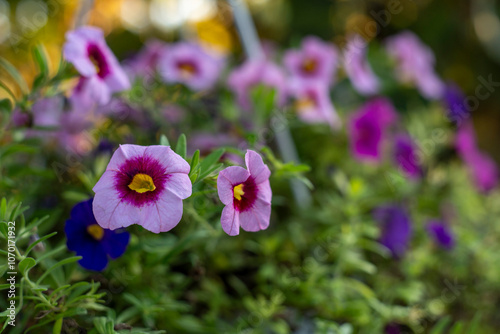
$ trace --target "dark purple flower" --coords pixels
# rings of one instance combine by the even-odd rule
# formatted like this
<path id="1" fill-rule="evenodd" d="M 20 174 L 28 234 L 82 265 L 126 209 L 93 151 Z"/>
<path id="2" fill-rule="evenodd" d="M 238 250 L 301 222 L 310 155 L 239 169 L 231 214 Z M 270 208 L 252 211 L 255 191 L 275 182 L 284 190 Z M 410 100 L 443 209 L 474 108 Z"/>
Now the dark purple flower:
<path id="1" fill-rule="evenodd" d="M 121 256 L 125 251 L 129 242 L 130 236 L 128 232 L 121 230 L 113 231 L 100 227 L 97 223 L 92 210 L 93 198 L 76 205 L 71 212 L 71 218 L 66 221 L 65 227 L 65 231 L 67 238 L 67 246 L 69 250 L 75 251 L 77 255 L 83 258 L 78 262 L 82 267 L 91 270 L 101 271 L 105 269 L 108 263 L 108 257 L 115 259 Z"/>
<path id="2" fill-rule="evenodd" d="M 310 36 L 303 39 L 300 50 L 290 50 L 285 53 L 284 58 L 284 65 L 293 78 L 297 80 L 314 81 L 318 81 L 328 85 L 332 84 L 339 58 L 337 49 L 333 44 L 327 43 L 314 36 Z"/>
<path id="3" fill-rule="evenodd" d="M 448 250 L 452 249 L 455 245 L 455 241 L 454 236 L 451 229 L 448 224 L 444 222 L 435 220 L 429 222 L 427 226 L 427 230 L 430 235 L 435 241 L 439 245 L 444 248 Z"/>
<path id="4" fill-rule="evenodd" d="M 158 62 L 158 69 L 163 79 L 168 83 L 181 83 L 196 91 L 208 89 L 214 85 L 218 78 L 224 63 L 223 59 L 209 53 L 200 46 L 195 44 L 183 42 L 167 46 L 164 51 Z"/>
<path id="5" fill-rule="evenodd" d="M 354 157 L 360 160 L 376 161 L 380 161 L 382 154 L 382 143 L 388 127 L 392 125 L 397 120 L 397 114 L 391 102 L 384 98 L 374 98 L 363 105 L 361 109 L 352 116 L 349 125 L 349 131 L 351 146 L 351 150 Z"/>
<path id="6" fill-rule="evenodd" d="M 456 123 L 459 127 L 464 120 L 471 116 L 465 107 L 465 102 L 466 96 L 457 84 L 451 83 L 446 85 L 443 97 L 443 101 L 447 112 L 447 116 L 451 122 Z"/>
<path id="7" fill-rule="evenodd" d="M 394 157 L 395 161 L 400 167 L 407 176 L 413 179 L 419 178 L 423 175 L 423 170 L 419 164 L 418 157 L 416 153 L 417 148 L 415 144 L 411 138 L 407 135 L 398 135 L 395 140 Z"/>
<path id="8" fill-rule="evenodd" d="M 373 213 L 374 219 L 381 225 L 381 232 L 380 243 L 388 248 L 394 257 L 399 258 L 403 256 L 407 249 L 412 235 L 412 228 L 410 219 L 405 210 L 398 206 L 392 205 L 378 207 Z"/>
<path id="9" fill-rule="evenodd" d="M 260 85 L 265 86 L 276 90 L 275 103 L 276 105 L 281 106 L 285 103 L 286 97 L 286 79 L 282 70 L 276 64 L 263 59 L 261 60 L 247 60 L 244 64 L 233 70 L 228 79 L 228 87 L 236 94 L 238 103 L 243 109 L 248 110 L 252 108 L 251 98 L 250 98 L 252 89 Z"/>
<path id="10" fill-rule="evenodd" d="M 421 41 L 417 35 L 410 31 L 404 31 L 396 35 L 391 37 L 386 40 L 386 48 L 389 54 L 397 60 L 396 76 L 399 81 L 403 83 L 409 83 L 414 84 L 423 96 L 429 99 L 437 99 L 441 98 L 444 92 L 444 84 L 436 74 L 434 70 L 435 57 L 431 49 Z"/>
<path id="11" fill-rule="evenodd" d="M 478 149 L 476 142 L 474 129 L 472 122 L 468 122 L 459 127 L 455 141 L 455 146 L 458 154 L 468 167 L 477 188 L 483 192 L 487 192 L 494 188 L 498 183 L 498 179 L 499 175 L 498 168 L 494 160 L 489 156 Z"/>
<path id="12" fill-rule="evenodd" d="M 385 330 L 384 328 L 384 333 L 389 334 L 400 334 L 402 333 L 399 325 L 393 323 L 391 324 L 386 325 Z"/>
<path id="13" fill-rule="evenodd" d="M 108 103 L 113 93 L 122 91 L 130 88 L 130 83 L 128 78 L 114 55 L 107 45 L 102 30 L 95 27 L 81 27 L 66 34 L 66 42 L 63 48 L 64 58 L 73 65 L 85 80 L 77 89 L 81 89 L 86 90 L 90 100 L 101 105 Z"/>

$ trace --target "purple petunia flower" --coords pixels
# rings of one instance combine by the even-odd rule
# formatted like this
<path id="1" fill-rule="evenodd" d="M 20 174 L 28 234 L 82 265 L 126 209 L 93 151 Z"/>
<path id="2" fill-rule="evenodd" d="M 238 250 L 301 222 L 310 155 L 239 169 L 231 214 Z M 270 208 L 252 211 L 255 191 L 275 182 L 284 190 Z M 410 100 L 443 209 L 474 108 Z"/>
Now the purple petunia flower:
<path id="1" fill-rule="evenodd" d="M 423 170 L 419 164 L 418 157 L 416 151 L 417 147 L 411 138 L 407 135 L 398 135 L 395 140 L 394 155 L 395 162 L 396 162 L 407 176 L 413 179 L 420 178 L 423 174 Z"/>
<path id="2" fill-rule="evenodd" d="M 445 106 L 447 110 L 447 116 L 450 121 L 460 126 L 464 120 L 470 117 L 470 113 L 468 111 L 465 107 L 466 96 L 459 86 L 453 83 L 446 85 L 443 96 L 443 101 Z"/>
<path id="3" fill-rule="evenodd" d="M 329 93 L 328 87 L 320 82 L 302 81 L 295 81 L 290 85 L 289 92 L 295 99 L 295 106 L 299 118 L 306 123 L 326 123 L 333 129 L 338 129 L 340 126 L 340 120 L 331 101 Z"/>
<path id="4" fill-rule="evenodd" d="M 192 192 L 192 185 L 188 175 L 190 168 L 189 164 L 169 147 L 156 145 L 147 147 L 127 144 L 119 147 L 113 155 L 104 173 L 93 189 L 95 193 L 93 208 L 96 219 L 101 227 L 113 230 L 117 228 L 138 224 L 146 229 L 156 233 L 168 231 L 177 225 L 181 219 L 183 211 L 183 205 L 182 200 L 190 196 Z"/>
<path id="5" fill-rule="evenodd" d="M 427 231 L 431 236 L 437 243 L 439 245 L 445 249 L 449 250 L 453 248 L 455 244 L 455 239 L 450 227 L 445 223 L 441 221 L 434 220 L 429 222 L 427 226 Z"/>
<path id="6" fill-rule="evenodd" d="M 142 49 L 135 55 L 129 59 L 124 62 L 124 69 L 127 74 L 132 81 L 137 77 L 140 76 L 148 78 L 148 79 L 154 77 L 157 67 L 159 61 L 164 52 L 167 47 L 167 44 L 161 41 L 157 40 L 151 40 L 146 42 Z"/>
<path id="7" fill-rule="evenodd" d="M 380 243 L 389 249 L 394 257 L 399 258 L 403 256 L 407 249 L 412 235 L 412 231 L 411 222 L 405 210 L 398 206 L 392 205 L 377 207 L 373 214 L 374 218 L 381 226 L 381 232 Z"/>
<path id="8" fill-rule="evenodd" d="M 81 85 L 80 89 L 85 89 L 92 100 L 102 105 L 108 103 L 113 93 L 122 91 L 130 88 L 130 82 L 115 56 L 106 44 L 102 30 L 95 27 L 81 27 L 66 34 L 66 42 L 63 48 L 63 54 L 65 59 L 74 65 L 77 70 L 85 80 Z"/>
<path id="9" fill-rule="evenodd" d="M 360 35 L 353 35 L 348 40 L 344 54 L 344 68 L 353 86 L 360 94 L 367 95 L 373 95 L 379 92 L 380 88 L 380 82 L 378 78 L 374 73 L 366 57 L 366 53 L 367 43 Z"/>
<path id="10" fill-rule="evenodd" d="M 390 37 L 386 41 L 386 48 L 389 54 L 396 59 L 397 63 L 396 74 L 397 79 L 401 82 L 414 84 L 423 96 L 429 99 L 436 99 L 441 98 L 444 92 L 444 84 L 436 74 L 434 70 L 435 57 L 431 49 L 427 46 L 412 32 L 408 31 L 404 31 L 395 36 Z"/>
<path id="11" fill-rule="evenodd" d="M 223 61 L 215 56 L 210 54 L 204 50 L 198 45 L 190 43 L 176 43 L 165 48 L 163 54 L 158 61 L 158 68 L 161 75 L 167 83 L 183 83 L 193 90 L 197 91 L 211 88 L 217 80 L 223 65 Z"/>
<path id="12" fill-rule="evenodd" d="M 83 267 L 90 270 L 101 271 L 105 269 L 108 263 L 108 257 L 115 259 L 123 255 L 128 245 L 130 237 L 129 233 L 125 231 L 113 231 L 105 229 L 98 225 L 92 211 L 93 198 L 76 205 L 71 212 L 71 218 L 65 222 L 65 232 L 67 239 L 67 246 L 69 250 L 75 251 L 78 256 L 82 256 L 82 260 L 79 260 L 79 264 Z"/>
<path id="13" fill-rule="evenodd" d="M 240 226 L 246 231 L 253 232 L 266 229 L 269 225 L 271 212 L 271 203 L 272 193 L 269 181 L 270 174 L 270 170 L 264 163 L 260 155 L 252 150 L 247 150 L 245 157 L 247 169 L 237 166 L 228 167 L 219 173 L 217 182 L 218 194 L 221 201 L 225 206 L 222 212 L 221 222 L 223 230 L 230 236 L 238 235 Z"/>
<path id="14" fill-rule="evenodd" d="M 497 166 L 494 160 L 486 154 L 480 151 L 476 143 L 475 135 L 473 125 L 470 121 L 459 127 L 455 141 L 455 146 L 458 154 L 469 168 L 476 186 L 481 192 L 487 192 L 494 188 L 497 184 L 499 175 Z"/>
<path id="15" fill-rule="evenodd" d="M 310 81 L 318 81 L 328 85 L 332 84 L 339 58 L 339 54 L 337 48 L 332 44 L 324 42 L 315 36 L 310 36 L 303 39 L 300 50 L 290 50 L 285 53 L 284 58 L 284 65 L 294 79 Z"/>
<path id="16" fill-rule="evenodd" d="M 363 161 L 380 161 L 382 154 L 382 143 L 388 127 L 392 125 L 397 120 L 397 114 L 391 102 L 384 98 L 374 98 L 363 105 L 361 109 L 352 116 L 349 126 L 349 131 L 351 146 L 351 150 L 354 157 Z"/>
<path id="17" fill-rule="evenodd" d="M 259 60 L 248 60 L 243 64 L 231 72 L 228 79 L 228 86 L 237 96 L 238 103 L 244 110 L 248 110 L 252 108 L 251 97 L 250 99 L 252 89 L 259 85 L 263 85 L 271 89 L 275 89 L 276 93 L 275 100 L 276 105 L 281 106 L 285 103 L 286 97 L 286 79 L 282 70 L 275 64 L 264 59 Z"/>

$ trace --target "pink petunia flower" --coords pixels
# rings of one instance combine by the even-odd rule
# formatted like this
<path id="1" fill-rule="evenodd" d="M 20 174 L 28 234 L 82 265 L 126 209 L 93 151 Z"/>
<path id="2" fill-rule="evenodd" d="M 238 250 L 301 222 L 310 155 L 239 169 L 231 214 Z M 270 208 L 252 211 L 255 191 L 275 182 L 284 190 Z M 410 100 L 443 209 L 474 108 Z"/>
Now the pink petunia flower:
<path id="1" fill-rule="evenodd" d="M 333 129 L 338 129 L 340 126 L 340 120 L 337 114 L 330 98 L 328 87 L 321 82 L 299 81 L 294 81 L 290 86 L 289 91 L 295 100 L 295 106 L 299 118 L 306 123 L 326 123 Z"/>
<path id="2" fill-rule="evenodd" d="M 101 227 L 113 230 L 122 227 L 138 224 L 146 229 L 156 233 L 168 231 L 177 225 L 181 219 L 183 211 L 183 205 L 182 200 L 188 198 L 192 192 L 192 185 L 188 175 L 190 168 L 189 164 L 169 147 L 156 145 L 147 147 L 127 144 L 119 147 L 113 155 L 104 173 L 93 189 L 95 193 L 93 205 L 93 210 L 97 221 Z"/>
<path id="3" fill-rule="evenodd" d="M 354 35 L 349 39 L 344 52 L 344 68 L 353 86 L 360 94 L 367 95 L 372 95 L 378 93 L 380 89 L 380 82 L 377 76 L 374 74 L 372 69 L 366 58 L 366 53 L 367 43 L 360 35 Z"/>
<path id="4" fill-rule="evenodd" d="M 240 226 L 246 231 L 253 232 L 266 229 L 269 225 L 271 212 L 271 203 L 272 193 L 269 181 L 270 174 L 270 170 L 264 163 L 260 155 L 252 150 L 247 150 L 245 157 L 247 169 L 237 166 L 229 167 L 220 172 L 217 181 L 218 194 L 222 203 L 226 205 L 222 211 L 221 222 L 223 230 L 230 236 L 238 235 Z"/>
<path id="5" fill-rule="evenodd" d="M 113 93 L 122 91 L 130 88 L 130 82 L 115 56 L 106 44 L 102 30 L 95 27 L 90 27 L 81 27 L 66 34 L 66 42 L 63 48 L 63 54 L 65 59 L 74 65 L 77 70 L 85 80 L 81 85 L 80 89 L 85 89 L 92 100 L 102 105 L 108 103 Z"/>
<path id="6" fill-rule="evenodd" d="M 414 84 L 423 96 L 429 99 L 437 99 L 441 98 L 444 92 L 445 86 L 441 79 L 437 75 L 434 70 L 435 58 L 431 49 L 426 45 L 413 32 L 405 31 L 395 36 L 391 37 L 386 40 L 386 48 L 389 54 L 396 59 L 397 63 L 396 75 L 398 80 L 401 82 Z"/>
<path id="7" fill-rule="evenodd" d="M 202 49 L 199 45 L 184 42 L 171 45 L 164 49 L 162 56 L 158 59 L 158 69 L 163 79 L 168 83 L 183 83 L 193 90 L 199 91 L 211 88 L 217 80 L 220 74 L 223 64 L 222 58 L 218 58 Z"/>
<path id="8" fill-rule="evenodd" d="M 337 49 L 333 44 L 325 42 L 314 36 L 310 36 L 303 39 L 300 50 L 290 50 L 285 53 L 284 58 L 284 63 L 291 76 L 300 80 L 315 81 L 319 81 L 327 85 L 332 83 L 337 68 L 339 57 L 339 53 Z"/>
<path id="9" fill-rule="evenodd" d="M 484 153 L 477 147 L 474 129 L 472 122 L 468 121 L 459 127 L 455 141 L 455 146 L 458 154 L 465 163 L 469 170 L 477 188 L 485 194 L 497 186 L 499 178 L 499 170 L 494 160 L 488 155 Z"/>
<path id="10" fill-rule="evenodd" d="M 285 103 L 286 97 L 286 79 L 284 74 L 280 67 L 271 62 L 264 59 L 259 60 L 247 60 L 244 64 L 233 70 L 228 79 L 228 86 L 237 96 L 238 103 L 244 110 L 248 110 L 252 108 L 251 98 L 250 98 L 252 89 L 259 85 L 265 86 L 276 90 L 275 103 L 276 105 L 281 106 Z"/>

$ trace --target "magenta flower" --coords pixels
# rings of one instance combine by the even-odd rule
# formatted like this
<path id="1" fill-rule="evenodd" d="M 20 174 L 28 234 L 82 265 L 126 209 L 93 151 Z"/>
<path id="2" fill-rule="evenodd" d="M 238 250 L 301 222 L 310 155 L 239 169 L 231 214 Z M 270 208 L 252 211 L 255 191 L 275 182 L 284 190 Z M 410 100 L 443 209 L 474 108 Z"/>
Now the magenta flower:
<path id="1" fill-rule="evenodd" d="M 182 200 L 190 196 L 192 192 L 192 185 L 188 176 L 190 165 L 169 147 L 165 146 L 154 146 L 120 145 L 113 155 L 104 173 L 93 189 L 95 193 L 93 208 L 94 214 L 98 223 L 101 227 L 113 230 L 122 227 L 138 224 L 146 229 L 156 233 L 168 231 L 177 225 L 181 219 L 183 211 L 183 205 Z"/>
<path id="2" fill-rule="evenodd" d="M 397 120 L 397 114 L 391 102 L 384 98 L 374 98 L 363 105 L 361 109 L 352 116 L 349 126 L 349 131 L 351 146 L 351 150 L 354 157 L 363 161 L 380 161 L 382 154 L 382 145 L 387 129 Z"/>
<path id="3" fill-rule="evenodd" d="M 106 44 L 102 30 L 95 27 L 81 27 L 66 34 L 66 42 L 63 48 L 63 54 L 65 59 L 74 65 L 81 76 L 85 78 L 85 84 L 79 88 L 87 90 L 92 100 L 102 105 L 107 103 L 110 99 L 113 93 L 122 91 L 130 88 L 130 82 L 115 56 Z"/>
<path id="4" fill-rule="evenodd" d="M 412 32 L 405 31 L 395 36 L 391 37 L 386 40 L 386 48 L 389 54 L 397 60 L 396 77 L 401 82 L 414 84 L 423 96 L 429 99 L 436 99 L 441 98 L 444 92 L 445 85 L 437 75 L 434 70 L 435 58 L 431 49 L 427 46 Z"/>
<path id="5" fill-rule="evenodd" d="M 340 120 L 331 101 L 328 88 L 327 86 L 320 82 L 302 81 L 295 81 L 290 86 L 289 91 L 295 100 L 295 106 L 299 118 L 306 123 L 327 123 L 332 128 L 337 130 L 340 126 Z"/>
<path id="6" fill-rule="evenodd" d="M 261 60 L 247 60 L 244 64 L 233 70 L 228 79 L 228 86 L 237 96 L 238 103 L 243 109 L 248 110 L 252 108 L 252 105 L 250 97 L 252 89 L 259 85 L 263 85 L 276 90 L 275 104 L 281 106 L 285 103 L 286 97 L 286 79 L 282 70 L 276 64 L 263 59 Z"/>
<path id="7" fill-rule="evenodd" d="M 240 226 L 246 231 L 253 232 L 266 229 L 269 225 L 271 212 L 271 203 L 272 193 L 269 181 L 270 173 L 270 169 L 264 164 L 260 155 L 251 150 L 247 150 L 245 157 L 247 169 L 237 166 L 228 167 L 219 173 L 217 182 L 218 194 L 221 201 L 225 206 L 222 212 L 221 222 L 223 230 L 230 236 L 238 235 Z"/>
<path id="8" fill-rule="evenodd" d="M 167 83 L 181 83 L 196 91 L 208 89 L 214 85 L 218 78 L 223 65 L 222 59 L 210 54 L 204 50 L 198 45 L 190 43 L 178 43 L 166 47 L 158 62 L 158 68 L 161 75 Z"/>
<path id="9" fill-rule="evenodd" d="M 411 138 L 407 135 L 398 135 L 395 140 L 394 155 L 394 160 L 408 177 L 412 179 L 417 179 L 423 176 L 423 171 L 419 163 L 419 162 L 416 150 L 417 148 L 415 144 Z"/>
<path id="10" fill-rule="evenodd" d="M 344 68 L 353 86 L 360 94 L 367 95 L 372 95 L 378 93 L 380 89 L 380 82 L 378 78 L 374 73 L 366 57 L 366 51 L 367 43 L 360 35 L 354 35 L 349 39 L 344 52 Z"/>
<path id="11" fill-rule="evenodd" d="M 320 81 L 329 86 L 333 81 L 339 59 L 339 55 L 336 47 L 332 44 L 324 42 L 318 38 L 313 36 L 310 36 L 303 39 L 300 50 L 290 50 L 285 53 L 284 58 L 284 65 L 292 76 L 294 78 L 301 80 L 307 80 Z"/>
<path id="12" fill-rule="evenodd" d="M 473 124 L 468 122 L 459 127 L 455 142 L 455 146 L 458 154 L 468 167 L 477 188 L 483 192 L 487 192 L 494 188 L 497 184 L 499 175 L 498 168 L 494 160 L 489 156 L 478 149 L 476 142 Z"/>

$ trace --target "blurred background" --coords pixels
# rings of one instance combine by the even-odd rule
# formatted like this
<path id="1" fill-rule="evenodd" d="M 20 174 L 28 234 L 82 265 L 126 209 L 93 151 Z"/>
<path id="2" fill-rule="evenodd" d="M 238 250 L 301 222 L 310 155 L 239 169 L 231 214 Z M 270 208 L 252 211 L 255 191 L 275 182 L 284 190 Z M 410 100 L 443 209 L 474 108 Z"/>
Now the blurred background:
<path id="1" fill-rule="evenodd" d="M 410 29 L 435 51 L 437 71 L 445 81 L 454 81 L 470 96 L 475 96 L 477 87 L 481 84 L 479 76 L 500 83 L 500 12 L 498 4 L 492 0 L 455 1 L 451 0 L 379 0 L 373 1 L 347 0 L 246 0 L 266 49 L 278 46 L 285 47 L 298 44 L 302 37 L 311 34 L 319 36 L 342 47 L 346 35 L 351 32 L 357 32 L 369 40 L 380 40 L 401 30 Z M 241 58 L 241 46 L 234 28 L 230 6 L 226 0 L 106 0 L 84 1 L 54 0 L 0 0 L 0 53 L 17 67 L 30 83 L 34 79 L 35 68 L 30 51 L 34 44 L 43 43 L 47 49 L 53 64 L 58 64 L 65 32 L 73 27 L 78 20 L 101 27 L 108 35 L 107 40 L 111 48 L 119 58 L 123 59 L 136 53 L 147 39 L 155 38 L 167 41 L 173 41 L 181 38 L 210 44 L 224 54 L 234 54 Z M 474 107 L 473 117 L 479 138 L 479 145 L 500 163 L 500 115 L 498 111 L 500 96 L 495 88 L 491 95 Z M 87 13 L 87 17 L 79 17 L 78 13 Z M 0 92 L 0 98 L 6 97 L 4 92 Z M 3 82 L 6 75 L 0 72 Z"/>

